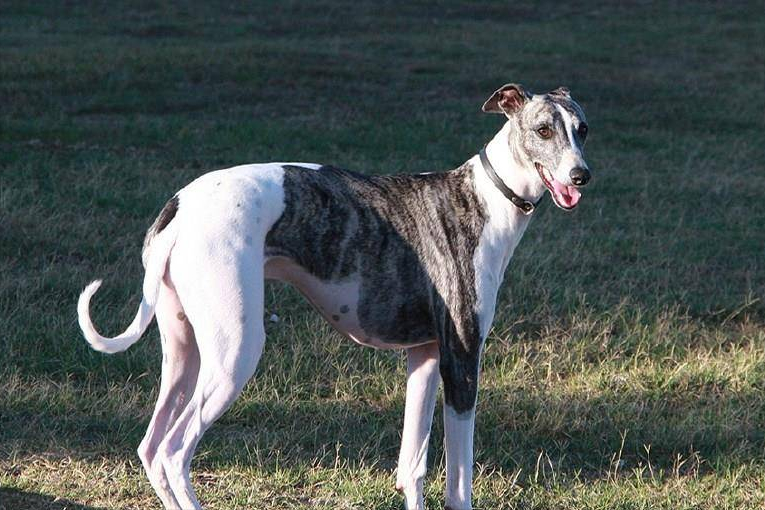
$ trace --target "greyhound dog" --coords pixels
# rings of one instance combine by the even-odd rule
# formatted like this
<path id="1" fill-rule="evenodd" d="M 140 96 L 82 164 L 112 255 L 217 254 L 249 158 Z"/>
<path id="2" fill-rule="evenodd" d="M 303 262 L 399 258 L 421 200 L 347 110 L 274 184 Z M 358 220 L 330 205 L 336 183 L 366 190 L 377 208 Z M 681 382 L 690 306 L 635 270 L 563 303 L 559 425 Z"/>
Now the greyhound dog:
<path id="1" fill-rule="evenodd" d="M 506 267 L 539 201 L 547 190 L 558 207 L 568 210 L 575 208 L 591 175 L 582 155 L 588 127 L 582 110 L 564 87 L 536 96 L 515 83 L 497 89 L 481 108 L 486 112 L 506 115 L 504 125 L 480 153 L 452 171 L 411 175 L 367 176 L 330 166 L 299 163 L 252 164 L 210 172 L 191 182 L 169 201 L 147 233 L 143 251 L 144 276 L 142 300 L 134 320 L 122 334 L 110 339 L 98 334 L 89 315 L 89 302 L 102 282 L 94 280 L 80 295 L 78 305 L 79 326 L 93 349 L 108 353 L 123 351 L 138 340 L 156 314 L 163 350 L 161 382 L 156 408 L 138 452 L 152 486 L 167 509 L 201 509 L 190 480 L 189 468 L 196 446 L 207 429 L 231 405 L 255 371 L 264 346 L 264 279 L 282 280 L 296 287 L 338 332 L 360 344 L 383 349 L 406 349 L 408 369 L 404 422 L 396 482 L 408 510 L 424 509 L 423 490 L 428 444 L 439 379 L 443 380 L 446 465 L 445 507 L 454 510 L 471 509 L 473 437 L 481 351 L 493 320 L 497 295 Z"/>

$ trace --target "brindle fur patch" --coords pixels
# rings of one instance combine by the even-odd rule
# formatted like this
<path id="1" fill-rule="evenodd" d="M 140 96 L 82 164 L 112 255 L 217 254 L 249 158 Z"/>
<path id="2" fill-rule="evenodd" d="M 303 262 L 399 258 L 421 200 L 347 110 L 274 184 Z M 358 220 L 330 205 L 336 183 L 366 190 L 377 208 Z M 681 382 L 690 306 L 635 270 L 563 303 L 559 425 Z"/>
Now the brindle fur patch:
<path id="1" fill-rule="evenodd" d="M 367 334 L 386 342 L 412 345 L 437 338 L 441 349 L 441 371 L 445 386 L 445 400 L 459 412 L 472 408 L 475 400 L 478 358 L 481 341 L 477 317 L 473 257 L 486 220 L 486 207 L 474 189 L 471 165 L 466 164 L 451 172 L 415 175 L 367 176 L 329 166 L 316 170 L 284 165 L 285 211 L 266 236 L 266 255 L 287 257 L 316 277 L 327 282 L 338 282 L 355 274 L 360 278 L 360 292 L 357 312 L 361 326 Z"/>
<path id="2" fill-rule="evenodd" d="M 145 251 L 154 237 L 163 231 L 174 218 L 178 210 L 179 204 L 179 200 L 177 195 L 175 195 L 167 202 L 152 225 L 148 230 L 144 240 L 143 249 Z"/>

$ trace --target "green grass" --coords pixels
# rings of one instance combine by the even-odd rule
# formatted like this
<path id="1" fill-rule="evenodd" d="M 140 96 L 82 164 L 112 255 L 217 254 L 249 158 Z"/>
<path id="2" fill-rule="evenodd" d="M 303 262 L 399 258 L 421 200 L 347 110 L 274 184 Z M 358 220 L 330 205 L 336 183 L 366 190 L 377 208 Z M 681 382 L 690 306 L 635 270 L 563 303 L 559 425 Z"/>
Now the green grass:
<path id="1" fill-rule="evenodd" d="M 0 509 L 149 509 L 158 505 L 134 452 L 147 425 L 158 386 L 160 350 L 155 326 L 127 353 L 107 357 L 89 350 L 76 327 L 75 300 L 84 283 L 101 276 L 106 284 L 95 300 L 94 321 L 107 333 L 123 330 L 135 311 L 141 279 L 140 248 L 144 231 L 171 193 L 205 171 L 245 162 L 288 160 L 327 162 L 368 172 L 441 170 L 455 167 L 472 155 L 499 126 L 499 118 L 479 114 L 481 102 L 499 85 L 513 80 L 539 92 L 566 84 L 586 110 L 591 130 L 587 156 L 595 177 L 575 214 L 564 214 L 547 202 L 535 217 L 510 266 L 484 359 L 476 438 L 475 506 L 484 509 L 756 509 L 765 506 L 765 146 L 763 142 L 765 98 L 764 24 L 760 2 L 610 3 L 412 2 L 396 6 L 363 1 L 305 3 L 288 0 L 248 8 L 202 1 L 177 7 L 46 2 L 3 2 L 0 20 Z M 267 314 L 278 313 L 282 322 L 268 325 L 269 342 L 257 373 L 233 408 L 206 435 L 195 458 L 192 476 L 207 508 L 402 508 L 393 486 L 404 399 L 404 355 L 358 348 L 334 334 L 292 289 L 275 284 L 267 289 Z M 435 419 L 426 492 L 428 508 L 441 508 L 443 485 L 442 425 Z"/>

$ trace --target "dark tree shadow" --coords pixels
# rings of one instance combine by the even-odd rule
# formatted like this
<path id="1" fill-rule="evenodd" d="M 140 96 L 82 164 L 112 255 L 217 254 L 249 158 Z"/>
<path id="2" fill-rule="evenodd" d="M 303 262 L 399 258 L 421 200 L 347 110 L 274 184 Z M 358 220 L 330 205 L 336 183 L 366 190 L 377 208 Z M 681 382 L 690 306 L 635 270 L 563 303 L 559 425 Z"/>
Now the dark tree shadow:
<path id="1" fill-rule="evenodd" d="M 105 508 L 85 505 L 68 500 L 48 495 L 8 488 L 0 488 L 0 510 L 108 510 Z"/>

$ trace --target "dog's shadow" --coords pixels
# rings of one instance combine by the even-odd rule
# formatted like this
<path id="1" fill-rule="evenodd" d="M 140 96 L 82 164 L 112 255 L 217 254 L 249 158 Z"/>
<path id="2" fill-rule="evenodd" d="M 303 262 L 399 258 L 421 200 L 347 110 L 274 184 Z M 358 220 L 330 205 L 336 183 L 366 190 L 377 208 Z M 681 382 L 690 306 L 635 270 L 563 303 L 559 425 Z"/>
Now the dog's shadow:
<path id="1" fill-rule="evenodd" d="M 76 503 L 69 500 L 56 497 L 33 492 L 29 492 L 11 488 L 4 488 L 0 487 L 0 510 L 104 510 L 108 509 L 104 507 L 97 507 Z"/>
<path id="2" fill-rule="evenodd" d="M 490 471 L 495 468 L 509 473 L 521 469 L 525 476 L 533 476 L 539 469 L 540 457 L 558 475 L 569 475 L 592 480 L 610 478 L 616 468 L 625 472 L 642 466 L 683 474 L 707 471 L 720 462 L 748 462 L 759 457 L 757 446 L 763 442 L 763 433 L 754 414 L 745 411 L 757 397 L 745 391 L 731 391 L 715 403 L 689 395 L 687 399 L 668 405 L 648 390 L 615 397 L 568 396 L 563 403 L 554 396 L 510 387 L 497 387 L 484 391 L 479 402 L 476 423 L 476 461 Z M 396 465 L 403 419 L 403 402 L 387 406 L 343 402 L 299 403 L 258 402 L 238 417 L 225 419 L 212 428 L 200 445 L 199 452 L 205 463 L 267 466 L 284 464 L 331 467 L 365 465 L 392 472 Z M 429 470 L 444 464 L 443 429 L 440 403 L 434 418 L 430 445 Z M 724 427 L 719 424 L 719 415 L 729 418 Z M 256 461 L 250 452 L 259 452 Z"/>

